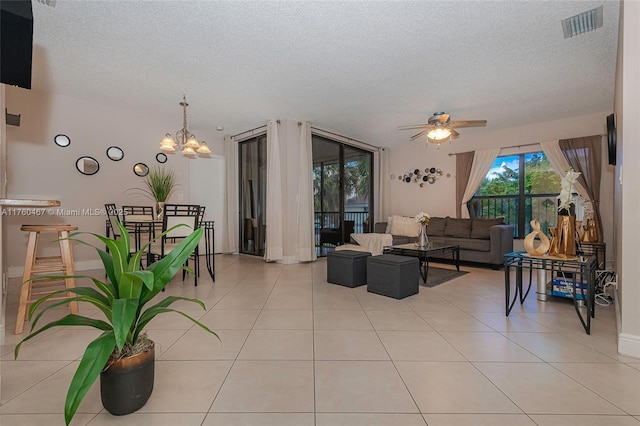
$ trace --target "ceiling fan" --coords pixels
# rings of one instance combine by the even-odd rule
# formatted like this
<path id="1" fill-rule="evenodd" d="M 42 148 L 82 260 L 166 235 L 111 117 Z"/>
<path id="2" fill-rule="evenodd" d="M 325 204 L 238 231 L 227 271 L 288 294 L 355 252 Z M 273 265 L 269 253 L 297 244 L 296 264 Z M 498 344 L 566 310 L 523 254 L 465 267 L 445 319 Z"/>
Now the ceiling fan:
<path id="1" fill-rule="evenodd" d="M 460 135 L 454 128 L 475 127 L 483 127 L 487 125 L 487 120 L 476 120 L 450 121 L 450 115 L 443 112 L 436 112 L 428 119 L 428 123 L 415 125 L 399 126 L 397 130 L 405 130 L 422 129 L 422 131 L 412 136 L 410 140 L 414 140 L 426 134 L 428 141 L 437 145 L 459 137 Z"/>

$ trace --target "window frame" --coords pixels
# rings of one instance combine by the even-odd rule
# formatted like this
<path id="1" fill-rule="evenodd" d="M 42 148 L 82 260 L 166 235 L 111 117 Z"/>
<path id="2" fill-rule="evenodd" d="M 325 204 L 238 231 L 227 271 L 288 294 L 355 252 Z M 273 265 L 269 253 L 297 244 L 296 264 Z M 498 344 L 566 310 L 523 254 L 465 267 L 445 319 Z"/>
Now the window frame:
<path id="1" fill-rule="evenodd" d="M 514 238 L 521 239 L 525 237 L 530 226 L 527 222 L 527 206 L 533 204 L 533 200 L 537 198 L 544 199 L 551 199 L 555 200 L 560 192 L 542 193 L 536 193 L 534 194 L 525 192 L 525 157 L 529 155 L 542 154 L 546 160 L 546 156 L 543 151 L 537 151 L 533 152 L 529 152 L 497 156 L 495 161 L 504 158 L 509 158 L 518 157 L 518 194 L 512 194 L 477 195 L 479 188 L 469 202 L 478 200 L 503 198 L 504 199 L 514 199 L 517 209 L 516 213 L 517 223 L 509 223 L 509 217 L 505 217 L 505 224 L 512 224 L 514 227 Z M 501 210 L 500 215 L 490 216 L 481 216 L 487 218 L 499 217 L 504 216 Z M 549 225 L 555 226 L 555 222 L 549 222 Z M 482 213 L 482 208 L 477 210 Z M 526 203 L 531 200 L 530 204 Z M 490 170 L 486 173 L 489 174 Z"/>

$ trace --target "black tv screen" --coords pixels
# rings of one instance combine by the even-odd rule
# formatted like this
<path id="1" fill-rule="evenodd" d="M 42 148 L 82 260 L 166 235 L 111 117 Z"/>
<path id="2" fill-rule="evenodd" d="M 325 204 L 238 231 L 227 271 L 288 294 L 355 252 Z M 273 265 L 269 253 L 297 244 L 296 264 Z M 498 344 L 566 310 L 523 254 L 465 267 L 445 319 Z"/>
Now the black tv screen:
<path id="1" fill-rule="evenodd" d="M 617 133 L 615 123 L 615 119 L 614 114 L 610 114 L 606 119 L 607 123 L 607 130 L 608 152 L 608 164 L 616 166 L 617 146 Z"/>
<path id="2" fill-rule="evenodd" d="M 18 1 L 14 0 L 1 0 L 0 5 L 0 81 L 5 84 L 31 89 L 33 30 L 33 18 L 31 0 Z"/>

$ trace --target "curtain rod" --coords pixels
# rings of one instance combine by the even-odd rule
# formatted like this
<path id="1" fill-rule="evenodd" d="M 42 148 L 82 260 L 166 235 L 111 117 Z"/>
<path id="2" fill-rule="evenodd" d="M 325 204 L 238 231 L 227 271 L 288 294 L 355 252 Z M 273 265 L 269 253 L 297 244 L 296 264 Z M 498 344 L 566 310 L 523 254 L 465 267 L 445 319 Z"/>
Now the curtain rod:
<path id="1" fill-rule="evenodd" d="M 531 144 L 526 144 L 516 145 L 510 146 L 500 147 L 500 149 L 517 148 L 540 145 L 540 143 L 529 143 Z M 454 156 L 460 154 L 466 153 L 469 152 L 473 152 L 471 151 L 466 151 L 468 152 L 449 153 L 448 156 Z"/>
<path id="2" fill-rule="evenodd" d="M 381 148 L 361 141 L 351 138 L 332 132 L 317 128 L 311 126 L 311 130 L 316 130 L 316 131 L 336 136 L 342 138 L 343 138 L 350 142 L 354 142 L 368 147 L 376 151 L 380 150 Z M 301 125 L 301 123 L 298 124 Z"/>
<path id="3" fill-rule="evenodd" d="M 235 135 L 230 136 L 233 138 L 239 137 L 237 136 L 243 135 L 248 133 L 252 133 L 255 131 L 264 127 L 266 127 L 266 124 L 262 124 L 264 125 L 261 125 L 252 129 L 241 132 Z M 277 119 L 276 122 L 277 124 L 281 124 L 280 119 Z"/>
<path id="4" fill-rule="evenodd" d="M 361 141 L 338 134 L 333 132 L 328 131 L 314 127 L 309 127 L 313 130 L 324 133 L 336 136 L 345 139 L 349 142 L 354 142 L 354 143 L 366 146 L 375 151 L 380 151 L 378 150 L 384 149 Z M 254 130 L 255 131 L 263 128 L 267 125 L 262 125 L 252 129 L 242 132 L 232 136 L 234 138 L 242 135 L 249 134 L 253 135 Z M 276 119 L 277 124 L 281 124 L 280 119 Z M 302 122 L 298 122 L 298 127 L 302 125 Z"/>
<path id="5" fill-rule="evenodd" d="M 500 149 L 517 148 L 532 146 L 541 145 L 541 143 L 530 143 L 528 144 L 515 145 L 511 146 L 500 147 Z M 458 153 L 449 153 L 448 156 L 454 156 L 460 154 L 467 153 L 465 152 L 460 152 Z M 597 136 L 599 136 L 603 137 L 608 135 L 602 134 L 601 134 Z M 472 151 L 468 151 L 466 152 L 470 152 Z"/>

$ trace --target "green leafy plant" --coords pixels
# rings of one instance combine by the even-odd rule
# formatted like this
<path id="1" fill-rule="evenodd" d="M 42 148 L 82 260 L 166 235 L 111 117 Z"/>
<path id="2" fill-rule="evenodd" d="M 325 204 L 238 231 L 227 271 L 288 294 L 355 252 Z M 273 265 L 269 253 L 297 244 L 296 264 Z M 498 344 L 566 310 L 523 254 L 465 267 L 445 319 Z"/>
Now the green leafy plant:
<path id="1" fill-rule="evenodd" d="M 158 314 L 172 312 L 177 313 L 189 319 L 202 328 L 217 337 L 216 333 L 184 312 L 169 308 L 173 303 L 180 300 L 192 302 L 206 309 L 204 303 L 198 299 L 170 296 L 144 309 L 175 275 L 180 270 L 197 245 L 203 234 L 203 228 L 197 229 L 184 239 L 163 258 L 152 264 L 144 270 L 140 269 L 142 255 L 150 243 L 130 255 L 130 239 L 125 227 L 116 221 L 122 237 L 117 240 L 92 233 L 76 232 L 69 239 L 95 248 L 102 260 L 109 282 L 103 282 L 93 277 L 83 276 L 58 276 L 49 278 L 90 278 L 96 287 L 79 287 L 52 292 L 33 303 L 29 310 L 29 319 L 33 319 L 30 333 L 15 348 L 14 355 L 17 360 L 21 345 L 46 330 L 60 326 L 91 326 L 104 332 L 88 345 L 68 389 L 65 405 L 65 422 L 69 424 L 81 402 L 111 357 L 120 357 L 125 353 L 141 352 L 138 343 L 146 339 L 142 333 L 145 326 Z M 98 308 L 104 315 L 107 321 L 73 314 L 68 315 L 36 329 L 43 314 L 49 310 L 72 301 L 87 302 Z M 108 252 L 75 237 L 81 234 L 92 235 L 106 245 Z M 72 297 L 57 301 L 45 307 L 33 318 L 35 312 L 45 302 L 54 297 L 67 292 L 74 293 Z"/>
<path id="2" fill-rule="evenodd" d="M 174 189 L 177 186 L 175 174 L 172 170 L 166 169 L 163 167 L 156 167 L 149 172 L 145 179 L 146 189 L 142 189 L 142 191 L 151 196 L 156 202 L 166 202 Z"/>

